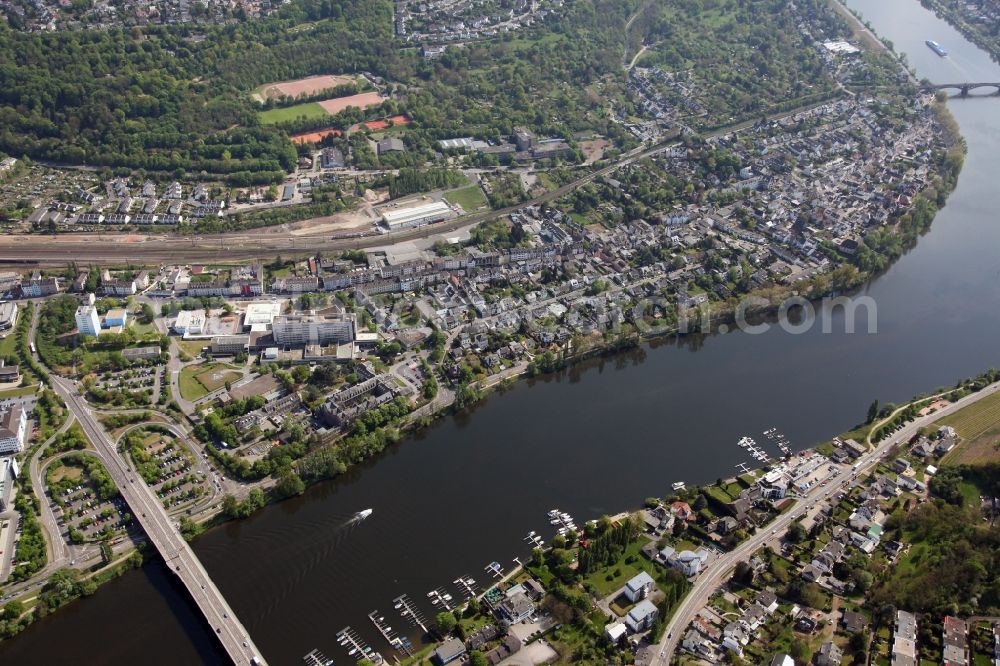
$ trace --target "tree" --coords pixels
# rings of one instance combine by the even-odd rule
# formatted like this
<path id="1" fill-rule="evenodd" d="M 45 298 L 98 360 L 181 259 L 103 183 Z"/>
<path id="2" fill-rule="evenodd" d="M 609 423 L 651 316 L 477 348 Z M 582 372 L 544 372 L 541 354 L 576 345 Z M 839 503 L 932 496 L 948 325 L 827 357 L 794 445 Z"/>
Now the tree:
<path id="1" fill-rule="evenodd" d="M 808 643 L 800 639 L 797 638 L 792 640 L 790 653 L 796 663 L 808 663 L 811 653 Z"/>
<path id="2" fill-rule="evenodd" d="M 14 621 L 18 620 L 25 610 L 24 604 L 20 601 L 16 600 L 12 600 L 4 606 L 3 619 L 10 621 Z"/>
<path id="3" fill-rule="evenodd" d="M 285 498 L 303 494 L 305 489 L 305 485 L 301 478 L 293 470 L 289 470 L 281 475 L 275 487 L 275 493 L 280 498 Z"/>
<path id="4" fill-rule="evenodd" d="M 452 633 L 457 625 L 457 621 L 452 613 L 446 611 L 442 611 L 436 615 L 436 622 L 439 632 L 443 635 L 447 635 Z"/>
<path id="5" fill-rule="evenodd" d="M 477 650 L 472 650 L 469 654 L 469 666 L 488 666 L 489 662 L 485 655 L 481 651 Z"/>
<path id="6" fill-rule="evenodd" d="M 743 585 L 751 585 L 754 578 L 754 570 L 749 564 L 743 561 L 739 561 L 735 567 L 733 578 L 739 583 Z"/>
<path id="7" fill-rule="evenodd" d="M 879 411 L 879 400 L 874 400 L 870 405 L 868 410 L 867 419 L 866 423 L 873 423 L 878 415 Z"/>
<path id="8" fill-rule="evenodd" d="M 793 522 L 788 529 L 787 534 L 787 539 L 793 543 L 802 543 L 807 537 L 807 531 L 799 522 Z"/>

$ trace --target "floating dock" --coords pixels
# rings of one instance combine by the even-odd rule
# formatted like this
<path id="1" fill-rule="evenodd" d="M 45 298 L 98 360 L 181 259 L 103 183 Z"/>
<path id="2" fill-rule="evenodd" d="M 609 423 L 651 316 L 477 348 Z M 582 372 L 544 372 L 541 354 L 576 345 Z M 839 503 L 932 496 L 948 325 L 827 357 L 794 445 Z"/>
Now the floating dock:
<path id="1" fill-rule="evenodd" d="M 467 601 L 468 600 L 476 596 L 476 581 L 471 576 L 463 575 L 453 581 Z"/>
<path id="2" fill-rule="evenodd" d="M 303 660 L 306 666 L 334 666 L 334 661 L 317 649 L 314 649 L 304 656 Z"/>
<path id="3" fill-rule="evenodd" d="M 423 616 L 409 597 L 405 594 L 393 600 L 394 608 L 400 612 L 400 614 L 411 626 L 418 627 L 425 633 L 430 633 L 426 625 L 426 621 Z"/>
<path id="4" fill-rule="evenodd" d="M 339 631 L 336 635 L 337 640 L 341 647 L 348 649 L 349 656 L 355 657 L 358 662 L 364 659 L 368 659 L 377 666 L 385 662 L 381 654 L 377 652 L 366 643 L 355 630 L 348 626 Z"/>
<path id="5" fill-rule="evenodd" d="M 368 616 L 379 632 L 382 635 L 392 648 L 409 656 L 412 654 L 412 644 L 408 638 L 399 636 L 395 634 L 391 626 L 389 626 L 384 617 L 377 610 L 371 612 Z"/>

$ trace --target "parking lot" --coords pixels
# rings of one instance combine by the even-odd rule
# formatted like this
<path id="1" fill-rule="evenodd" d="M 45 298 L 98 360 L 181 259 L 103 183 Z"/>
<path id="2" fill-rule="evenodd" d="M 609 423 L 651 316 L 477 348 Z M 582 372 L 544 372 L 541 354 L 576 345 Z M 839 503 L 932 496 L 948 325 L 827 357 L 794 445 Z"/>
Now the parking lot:
<path id="1" fill-rule="evenodd" d="M 193 455 L 183 447 L 172 433 L 152 427 L 135 430 L 126 437 L 125 445 L 142 477 L 160 498 L 166 508 L 182 508 L 203 496 L 210 490 L 210 482 L 203 473 L 193 470 Z"/>
<path id="2" fill-rule="evenodd" d="M 64 538 L 71 543 L 78 544 L 96 541 L 125 534 L 131 522 L 131 516 L 125 503 L 116 492 L 109 492 L 106 482 L 99 476 L 103 471 L 103 467 L 96 473 L 80 462 L 84 459 L 80 453 L 53 461 L 47 466 L 45 476 L 46 486 L 52 509 Z"/>

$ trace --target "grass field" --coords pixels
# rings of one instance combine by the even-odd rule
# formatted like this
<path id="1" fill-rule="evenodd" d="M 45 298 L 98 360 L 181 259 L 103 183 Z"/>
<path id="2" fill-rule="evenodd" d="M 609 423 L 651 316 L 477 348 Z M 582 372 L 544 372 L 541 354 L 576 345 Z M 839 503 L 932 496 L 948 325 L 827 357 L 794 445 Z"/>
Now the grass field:
<path id="1" fill-rule="evenodd" d="M 16 337 L 15 330 L 10 330 L 4 337 L 0 338 L 0 356 L 13 356 L 15 353 Z"/>
<path id="2" fill-rule="evenodd" d="M 329 117 L 329 113 L 318 103 L 312 102 L 285 107 L 272 109 L 259 112 L 259 118 L 263 124 L 272 124 L 294 120 L 301 116 L 309 118 L 316 118 Z"/>
<path id="3" fill-rule="evenodd" d="M 19 386 L 17 387 L 0 391 L 0 398 L 7 398 L 20 397 L 33 394 L 38 390 L 38 384 L 32 384 L 32 385 L 24 387 Z"/>
<path id="4" fill-rule="evenodd" d="M 466 187 L 447 192 L 442 196 L 450 203 L 460 205 L 467 212 L 473 211 L 485 206 L 487 203 L 486 199 L 479 185 L 471 185 Z"/>
<path id="5" fill-rule="evenodd" d="M 182 369 L 179 376 L 179 385 L 182 399 L 194 401 L 224 386 L 227 381 L 234 381 L 240 377 L 240 373 L 230 370 L 225 364 L 215 363 L 206 365 L 201 364 L 189 366 Z"/>
<path id="6" fill-rule="evenodd" d="M 225 366 L 211 366 L 204 371 L 196 376 L 197 381 L 202 384 L 209 393 L 223 387 L 228 382 L 232 382 L 238 380 L 242 375 L 238 372 L 227 369 Z"/>
<path id="7" fill-rule="evenodd" d="M 177 339 L 176 341 L 178 348 L 192 357 L 198 357 L 204 347 L 209 346 L 209 340 L 185 340 Z"/>
<path id="8" fill-rule="evenodd" d="M 963 439 L 941 462 L 945 464 L 980 464 L 1000 460 L 1000 393 L 996 393 L 939 420 L 936 424 L 952 426 Z"/>
<path id="9" fill-rule="evenodd" d="M 585 580 L 591 582 L 601 596 L 605 596 L 620 588 L 640 571 L 645 569 L 644 564 L 648 565 L 648 561 L 641 555 L 641 550 L 644 540 L 640 539 L 628 545 L 628 546 L 617 562 L 609 567 L 590 573 Z M 631 563 L 624 562 L 632 556 L 636 560 Z"/>

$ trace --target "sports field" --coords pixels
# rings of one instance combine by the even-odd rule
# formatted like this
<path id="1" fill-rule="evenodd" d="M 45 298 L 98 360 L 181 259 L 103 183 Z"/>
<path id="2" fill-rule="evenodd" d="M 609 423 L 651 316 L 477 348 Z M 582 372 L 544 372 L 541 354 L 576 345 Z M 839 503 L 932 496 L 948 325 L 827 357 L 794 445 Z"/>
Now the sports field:
<path id="1" fill-rule="evenodd" d="M 350 107 L 365 109 L 379 104 L 384 100 L 378 92 L 368 92 L 348 96 L 313 102 L 298 104 L 287 107 L 271 109 L 259 112 L 259 116 L 263 124 L 271 124 L 292 121 L 302 116 L 309 118 L 320 118 L 336 114 Z"/>
<path id="2" fill-rule="evenodd" d="M 256 90 L 256 95 L 262 100 L 279 97 L 283 95 L 294 98 L 303 95 L 311 95 L 321 91 L 343 85 L 355 83 L 357 79 L 351 76 L 329 75 L 320 75 L 294 80 L 265 84 Z"/>
<path id="3" fill-rule="evenodd" d="M 324 100 L 317 103 L 331 115 L 333 115 L 350 107 L 357 107 L 363 109 L 381 104 L 383 100 L 382 96 L 377 92 L 367 92 L 353 95 Z"/>
<path id="4" fill-rule="evenodd" d="M 296 120 L 301 116 L 308 118 L 319 118 L 329 116 L 328 112 L 318 102 L 312 102 L 281 108 L 270 109 L 259 113 L 260 120 L 264 124 L 272 124 Z"/>

